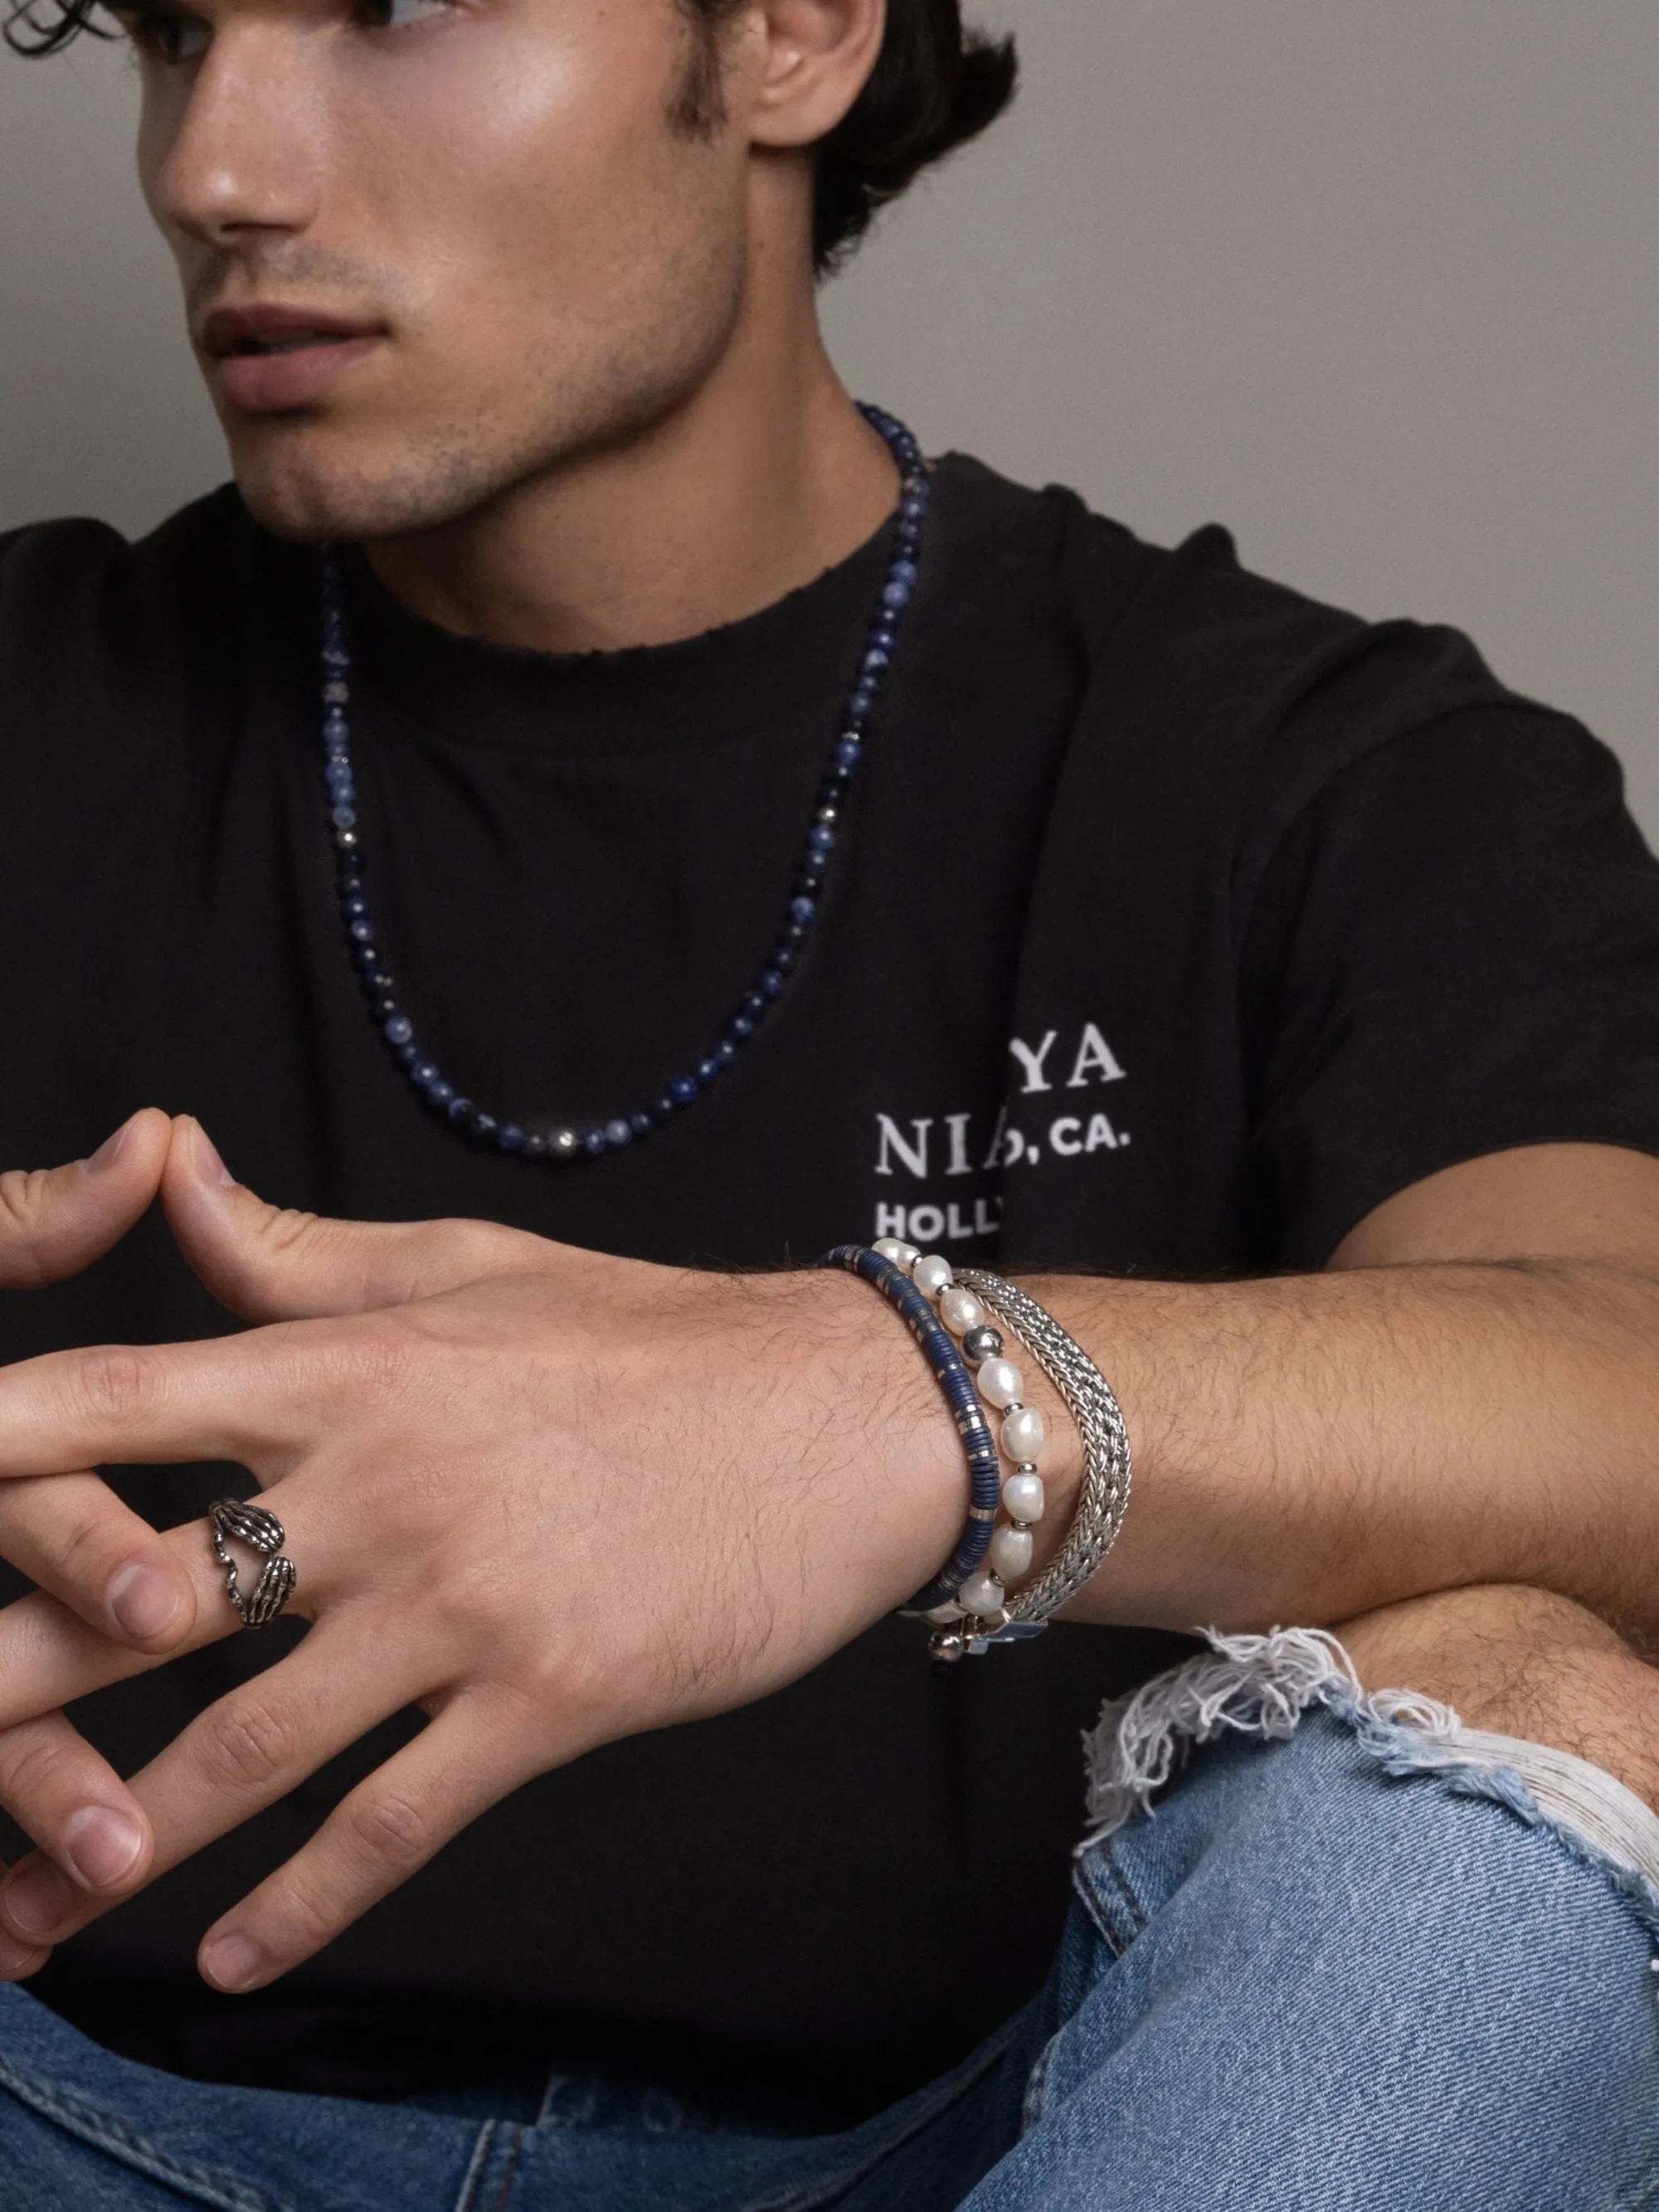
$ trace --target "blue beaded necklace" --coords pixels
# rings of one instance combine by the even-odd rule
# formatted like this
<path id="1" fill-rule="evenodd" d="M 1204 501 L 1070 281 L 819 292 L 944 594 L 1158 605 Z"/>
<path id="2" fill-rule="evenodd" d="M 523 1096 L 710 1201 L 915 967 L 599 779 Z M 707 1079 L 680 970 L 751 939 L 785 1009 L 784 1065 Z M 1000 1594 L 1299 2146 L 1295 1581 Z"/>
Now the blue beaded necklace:
<path id="1" fill-rule="evenodd" d="M 651 1104 L 593 1126 L 535 1129 L 487 1112 L 457 1090 L 420 1043 L 383 956 L 368 899 L 348 724 L 351 671 L 341 567 L 332 549 L 323 555 L 321 601 L 324 767 L 341 914 L 348 949 L 373 1018 L 390 1053 L 422 1103 L 461 1135 L 490 1150 L 532 1162 L 564 1164 L 627 1148 L 688 1109 L 731 1067 L 781 998 L 813 927 L 847 798 L 860 763 L 902 617 L 916 583 L 930 492 L 925 462 L 915 437 L 901 422 L 873 406 L 860 410 L 886 443 L 902 473 L 902 494 L 894 529 L 894 548 L 859 670 L 830 752 L 781 932 L 751 988 L 744 994 L 710 1054 L 669 1080 Z"/>

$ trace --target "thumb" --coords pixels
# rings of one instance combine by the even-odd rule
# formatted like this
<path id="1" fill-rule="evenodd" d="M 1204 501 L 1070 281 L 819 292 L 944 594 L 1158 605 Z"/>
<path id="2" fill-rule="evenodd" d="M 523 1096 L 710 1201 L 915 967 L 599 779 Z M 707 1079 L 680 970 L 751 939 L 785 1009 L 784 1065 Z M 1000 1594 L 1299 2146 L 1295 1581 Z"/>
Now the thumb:
<path id="1" fill-rule="evenodd" d="M 0 1288 L 36 1287 L 76 1274 L 120 1240 L 148 1209 L 156 1194 L 168 1149 L 169 1118 L 157 1109 L 144 1109 L 131 1117 L 88 1158 L 49 1170 L 9 1171 L 0 1175 Z"/>
<path id="2" fill-rule="evenodd" d="M 441 1293 L 476 1279 L 524 1270 L 546 1259 L 545 1241 L 495 1224 L 465 1218 L 391 1224 L 349 1221 L 270 1206 L 234 1180 L 201 1125 L 190 1116 L 174 1121 L 161 1188 L 166 1213 L 180 1250 L 200 1279 L 219 1301 L 243 1319 L 258 1322 L 362 1312 Z"/>

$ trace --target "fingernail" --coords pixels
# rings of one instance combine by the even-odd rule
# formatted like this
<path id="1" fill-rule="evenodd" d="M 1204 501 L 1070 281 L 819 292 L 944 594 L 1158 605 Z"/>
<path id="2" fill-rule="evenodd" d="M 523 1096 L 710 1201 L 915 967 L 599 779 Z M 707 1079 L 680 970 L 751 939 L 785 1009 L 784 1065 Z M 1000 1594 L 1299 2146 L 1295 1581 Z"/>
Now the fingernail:
<path id="1" fill-rule="evenodd" d="M 204 1950 L 202 1963 L 204 1972 L 215 1984 L 228 1991 L 239 1990 L 256 1978 L 264 1965 L 263 1954 L 253 1942 L 242 1934 L 230 1933 L 214 1939 Z"/>
<path id="2" fill-rule="evenodd" d="M 121 1632 L 141 1642 L 163 1634 L 179 1610 L 179 1593 L 176 1579 L 163 1570 L 142 1562 L 133 1562 L 118 1571 L 108 1584 L 107 1607 Z"/>
<path id="3" fill-rule="evenodd" d="M 92 1807 L 79 1809 L 69 1818 L 64 1829 L 64 1851 L 80 1880 L 93 1888 L 106 1887 L 120 1881 L 131 1869 L 143 1848 L 143 1834 L 137 1821 L 129 1814 L 109 1808 Z"/>
<path id="4" fill-rule="evenodd" d="M 40 1939 L 70 1918 L 76 1901 L 74 1890 L 59 1869 L 44 1856 L 25 1863 L 0 1892 L 0 1905 L 14 1927 L 27 1937 Z"/>
<path id="5" fill-rule="evenodd" d="M 106 1139 L 85 1162 L 86 1171 L 90 1174 L 100 1173 L 112 1167 L 123 1153 L 138 1115 L 135 1114 Z"/>
<path id="6" fill-rule="evenodd" d="M 194 1161 L 198 1172 L 204 1180 L 233 1187 L 235 1180 L 226 1167 L 220 1155 L 198 1121 L 194 1124 L 191 1140 Z"/>
<path id="7" fill-rule="evenodd" d="M 0 1980 L 9 1981 L 22 1979 L 40 1971 L 50 1957 L 50 1952 L 34 1945 L 27 1945 L 0 1934 Z"/>

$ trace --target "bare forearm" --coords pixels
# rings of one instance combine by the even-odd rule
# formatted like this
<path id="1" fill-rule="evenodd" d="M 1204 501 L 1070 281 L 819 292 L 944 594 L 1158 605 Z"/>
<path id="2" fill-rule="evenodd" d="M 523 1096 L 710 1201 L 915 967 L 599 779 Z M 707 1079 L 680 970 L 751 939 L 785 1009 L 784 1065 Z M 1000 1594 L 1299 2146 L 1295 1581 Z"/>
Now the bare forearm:
<path id="1" fill-rule="evenodd" d="M 1136 1494 L 1121 1541 L 1074 1614 L 1106 1622 L 1249 1628 L 1288 1620 L 1329 1624 L 1408 1596 L 1474 1583 L 1528 1583 L 1580 1601 L 1651 1644 L 1659 1635 L 1659 1278 L 1631 1266 L 1577 1261 L 1394 1267 L 1213 1286 L 1049 1278 L 1026 1285 L 1098 1359 L 1122 1401 L 1136 1449 Z"/>

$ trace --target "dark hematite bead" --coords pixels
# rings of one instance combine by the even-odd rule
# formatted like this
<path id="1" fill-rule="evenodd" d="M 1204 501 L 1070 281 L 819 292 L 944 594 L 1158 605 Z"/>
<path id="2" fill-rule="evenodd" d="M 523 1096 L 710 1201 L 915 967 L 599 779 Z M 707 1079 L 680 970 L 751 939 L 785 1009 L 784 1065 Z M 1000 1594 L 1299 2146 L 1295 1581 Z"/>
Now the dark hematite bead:
<path id="1" fill-rule="evenodd" d="M 902 487 L 887 572 L 851 692 L 820 784 L 781 933 L 765 967 L 724 1025 L 716 1050 L 670 1084 L 651 1109 L 614 1117 L 600 1127 L 526 1131 L 513 1121 L 501 1123 L 454 1090 L 421 1048 L 382 962 L 366 896 L 348 717 L 350 662 L 337 556 L 324 552 L 322 617 L 324 779 L 343 927 L 362 988 L 389 1050 L 422 1099 L 459 1129 L 507 1154 L 557 1163 L 621 1149 L 678 1115 L 732 1065 L 781 994 L 816 921 L 847 794 L 863 755 L 869 724 L 895 652 L 899 624 L 920 579 L 919 554 L 930 495 L 925 461 L 913 435 L 884 410 L 866 405 L 865 416 L 885 440 L 901 471 Z"/>
<path id="2" fill-rule="evenodd" d="M 985 1324 L 968 1331 L 963 1340 L 963 1351 L 967 1358 L 976 1365 L 989 1358 L 1002 1357 L 1005 1349 L 1004 1340 L 994 1328 Z"/>

